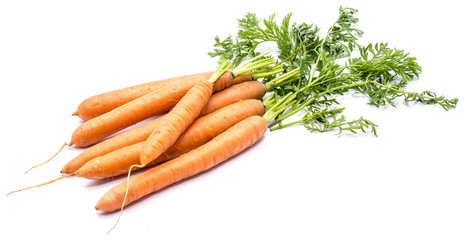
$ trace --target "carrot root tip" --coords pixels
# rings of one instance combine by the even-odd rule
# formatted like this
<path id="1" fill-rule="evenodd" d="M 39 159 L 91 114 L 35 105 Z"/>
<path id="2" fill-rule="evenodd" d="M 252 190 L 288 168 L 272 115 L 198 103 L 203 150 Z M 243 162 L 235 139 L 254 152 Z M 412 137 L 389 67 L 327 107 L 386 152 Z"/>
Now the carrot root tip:
<path id="1" fill-rule="evenodd" d="M 64 175 L 62 176 L 47 182 L 32 186 L 16 190 L 10 192 L 5 196 L 9 196 L 10 194 L 19 192 L 30 189 L 35 188 L 42 186 L 47 185 L 49 184 L 68 177 L 76 175 L 73 173 L 71 174 Z"/>
<path id="2" fill-rule="evenodd" d="M 34 166 L 33 166 L 26 171 L 25 170 L 25 174 L 26 174 L 31 170 L 44 164 L 50 161 L 51 160 L 60 153 L 62 149 L 66 146 L 70 146 L 69 144 L 65 142 L 53 156 L 44 162 L 41 163 Z"/>

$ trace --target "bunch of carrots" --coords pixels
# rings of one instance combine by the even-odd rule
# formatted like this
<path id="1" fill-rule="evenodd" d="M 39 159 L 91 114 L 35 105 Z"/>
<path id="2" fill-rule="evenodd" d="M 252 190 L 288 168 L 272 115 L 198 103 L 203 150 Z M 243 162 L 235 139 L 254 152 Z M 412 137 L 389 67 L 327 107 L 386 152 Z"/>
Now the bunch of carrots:
<path id="1" fill-rule="evenodd" d="M 228 61 L 223 62 L 215 71 L 184 76 L 146 83 L 96 95 L 84 100 L 73 115 L 79 116 L 84 122 L 73 132 L 70 143 L 65 143 L 61 149 L 66 146 L 84 148 L 82 152 L 63 166 L 61 170 L 62 177 L 32 187 L 42 186 L 66 177 L 74 176 L 90 179 L 102 179 L 127 174 L 127 180 L 115 186 L 100 198 L 95 207 L 98 211 L 113 212 L 149 194 L 181 180 L 205 171 L 248 148 L 258 141 L 266 133 L 267 121 L 263 118 L 264 108 L 261 100 L 266 92 L 266 86 L 256 79 L 264 77 L 271 77 L 283 71 L 282 65 L 275 65 L 273 58 L 265 58 L 266 52 L 249 60 L 232 70 Z M 153 116 L 159 116 L 146 124 L 122 131 L 131 126 Z M 133 170 L 145 171 L 134 177 L 129 177 Z M 11 193 L 31 188 L 29 187 L 11 192 Z"/>
<path id="2" fill-rule="evenodd" d="M 405 101 L 415 101 L 431 104 L 439 104 L 448 110 L 456 105 L 457 99 L 448 100 L 426 91 L 422 94 L 404 92 L 397 87 L 404 85 L 413 75 L 404 73 L 405 66 L 411 67 L 415 76 L 420 69 L 415 63 L 415 58 L 397 59 L 397 55 L 408 56 L 401 51 L 378 51 L 379 45 L 375 47 L 381 59 L 367 59 L 367 51 L 374 53 L 373 47 L 365 48 L 353 42 L 352 25 L 358 21 L 352 16 L 353 10 L 340 8 L 340 16 L 328 32 L 327 36 L 313 49 L 307 49 L 300 38 L 292 42 L 284 34 L 296 34 L 299 30 L 288 31 L 288 22 L 279 28 L 272 19 L 264 22 L 268 30 L 259 29 L 253 15 L 247 15 L 247 19 L 240 21 L 242 34 L 245 39 L 249 34 L 260 37 L 276 34 L 278 40 L 290 41 L 279 45 L 294 53 L 278 61 L 266 56 L 269 52 L 260 54 L 247 52 L 247 56 L 256 56 L 238 65 L 241 61 L 235 63 L 235 69 L 221 54 L 221 64 L 215 71 L 182 76 L 128 87 L 90 97 L 81 102 L 73 114 L 84 121 L 72 134 L 70 142 L 64 144 L 54 156 L 45 162 L 31 168 L 39 166 L 51 160 L 66 146 L 82 148 L 82 152 L 63 166 L 61 170 L 62 176 L 48 182 L 14 191 L 8 194 L 48 184 L 67 177 L 79 177 L 89 179 L 104 179 L 127 174 L 127 179 L 112 188 L 99 199 L 95 207 L 98 211 L 111 212 L 119 210 L 141 198 L 162 188 L 210 169 L 256 143 L 265 133 L 268 128 L 275 125 L 288 126 L 297 123 L 307 123 L 306 128 L 319 131 L 337 128 L 353 132 L 357 129 L 364 131 L 367 122 L 361 118 L 361 124 L 356 125 L 356 121 L 344 123 L 344 117 L 328 122 L 327 117 L 340 113 L 343 109 L 321 109 L 338 102 L 327 97 L 333 93 L 342 94 L 351 88 L 361 92 L 358 87 L 364 86 L 372 98 L 382 94 L 381 103 L 385 104 L 384 97 L 389 102 L 400 95 L 405 97 Z M 333 62 L 343 55 L 336 51 L 350 49 L 338 41 L 343 36 L 347 42 L 364 50 L 364 59 L 350 59 L 350 67 L 364 62 L 368 69 L 365 80 L 356 83 L 357 78 L 364 78 L 363 71 L 350 70 L 351 75 L 341 75 L 348 66 L 343 67 Z M 408 77 L 401 84 L 383 85 L 387 80 L 381 77 L 381 82 L 370 81 L 370 74 L 387 71 L 379 76 L 394 76 L 399 75 Z M 306 115 L 299 121 L 283 125 L 274 118 L 280 116 L 284 119 L 300 111 L 306 111 Z M 320 41 L 310 34 L 317 34 L 318 28 L 311 30 L 310 25 L 300 25 L 306 31 L 300 32 L 307 42 Z M 216 50 L 217 55 L 230 50 L 230 41 L 217 41 L 225 50 Z M 323 126 L 320 130 L 309 126 L 312 120 Z M 139 122 L 154 117 L 148 123 L 128 129 Z M 309 111 L 305 107 L 311 104 L 320 106 Z M 130 174 L 136 170 L 144 171 L 133 178 Z M 235 44 L 239 51 L 243 46 L 251 47 L 247 45 Z M 315 59 L 307 58 L 306 54 L 315 54 Z M 392 69 L 390 62 L 396 63 L 396 69 Z M 380 92 L 379 86 L 383 86 L 387 91 Z M 344 36 L 339 28 L 349 32 Z M 397 94 L 388 98 L 387 94 L 392 92 Z M 339 45 L 326 47 L 331 42 Z M 302 53 L 302 59 L 293 58 Z M 262 101 L 267 92 L 269 97 Z M 292 44 L 299 44 L 293 50 Z M 256 80 L 265 77 L 263 81 Z"/>

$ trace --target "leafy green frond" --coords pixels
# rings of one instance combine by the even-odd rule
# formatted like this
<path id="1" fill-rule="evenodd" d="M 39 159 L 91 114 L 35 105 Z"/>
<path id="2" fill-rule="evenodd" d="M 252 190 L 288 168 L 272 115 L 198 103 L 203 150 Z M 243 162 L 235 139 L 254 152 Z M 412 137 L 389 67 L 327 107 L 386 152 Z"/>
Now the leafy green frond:
<path id="1" fill-rule="evenodd" d="M 303 23 L 299 24 L 291 23 L 291 14 L 286 14 L 278 25 L 275 13 L 261 20 L 253 13 L 247 13 L 243 18 L 238 20 L 239 30 L 235 39 L 230 36 L 222 41 L 217 36 L 213 51 L 208 54 L 213 57 L 219 57 L 219 62 L 229 59 L 236 67 L 246 59 L 262 54 L 256 50 L 259 45 L 266 42 L 272 42 L 277 45 L 278 55 L 275 61 L 282 69 L 282 74 L 275 77 L 268 76 L 261 81 L 266 84 L 270 96 L 263 101 L 266 111 L 263 117 L 268 121 L 268 128 L 274 130 L 297 124 L 301 124 L 311 131 L 365 132 L 370 130 L 375 136 L 377 125 L 361 117 L 355 120 L 347 120 L 343 113 L 344 109 L 335 107 L 340 104 L 336 98 L 350 92 L 368 96 L 368 104 L 378 107 L 388 105 L 395 107 L 399 99 L 406 103 L 413 102 L 439 105 L 446 110 L 456 107 L 457 98 L 449 99 L 430 91 L 416 92 L 404 91 L 408 83 L 419 76 L 422 70 L 415 57 L 404 51 L 389 47 L 387 43 L 379 43 L 363 46 L 357 42 L 364 32 L 356 27 L 359 19 L 355 16 L 357 9 L 340 7 L 337 18 L 324 36 L 320 36 L 320 28 L 314 24 Z M 296 121 L 288 122 L 288 118 L 304 111 L 305 115 Z M 264 69 L 270 73 L 275 74 L 271 69 Z M 354 58 L 355 53 L 360 55 Z"/>

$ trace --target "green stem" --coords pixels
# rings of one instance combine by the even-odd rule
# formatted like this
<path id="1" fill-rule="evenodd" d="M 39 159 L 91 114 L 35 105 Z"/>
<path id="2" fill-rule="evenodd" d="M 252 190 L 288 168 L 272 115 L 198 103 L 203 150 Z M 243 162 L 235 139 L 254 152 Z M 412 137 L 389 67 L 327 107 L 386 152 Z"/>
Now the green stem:
<path id="1" fill-rule="evenodd" d="M 268 122 L 275 118 L 276 117 L 284 111 L 285 111 L 286 108 L 280 108 L 276 111 L 274 111 L 274 109 L 279 107 L 279 106 L 284 104 L 287 105 L 292 105 L 296 103 L 297 101 L 290 97 L 291 98 L 288 98 L 283 101 L 277 102 L 277 104 L 273 105 L 263 116 Z"/>
<path id="2" fill-rule="evenodd" d="M 256 61 L 260 58 L 270 53 L 270 51 L 265 52 L 241 64 L 237 67 L 234 69 L 233 74 L 235 77 L 248 75 L 244 73 L 247 73 L 257 69 L 260 67 L 256 67 Z M 273 63 L 273 59 L 271 58 L 269 59 L 272 59 L 272 63 L 268 63 L 267 65 L 264 66 L 268 66 Z"/>
<path id="3" fill-rule="evenodd" d="M 300 75 L 299 73 L 300 69 L 298 68 L 296 68 L 291 71 L 284 74 L 278 77 L 277 77 L 270 81 L 265 84 L 266 88 L 268 91 L 271 90 L 276 87 L 281 85 L 286 84 L 292 81 L 300 79 Z"/>
<path id="4" fill-rule="evenodd" d="M 229 60 L 226 60 L 213 72 L 208 81 L 213 84 L 225 71 L 231 67 L 229 63 Z"/>
<path id="5" fill-rule="evenodd" d="M 261 68 L 263 69 L 253 71 L 253 76 L 255 79 L 262 78 L 274 75 L 280 73 L 284 71 L 283 66 L 283 64 L 278 64 L 271 67 Z"/>

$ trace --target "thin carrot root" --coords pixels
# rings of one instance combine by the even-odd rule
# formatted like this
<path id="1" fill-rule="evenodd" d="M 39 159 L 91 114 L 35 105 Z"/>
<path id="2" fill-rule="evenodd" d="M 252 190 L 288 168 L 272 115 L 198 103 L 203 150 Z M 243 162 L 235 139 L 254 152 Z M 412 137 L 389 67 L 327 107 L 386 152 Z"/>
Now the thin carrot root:
<path id="1" fill-rule="evenodd" d="M 26 190 L 43 186 L 57 181 L 65 178 L 70 177 L 76 175 L 74 173 L 65 175 L 62 176 L 47 182 L 40 184 L 24 188 L 12 191 L 5 195 L 7 196 L 13 193 L 20 192 Z"/>
<path id="2" fill-rule="evenodd" d="M 26 174 L 31 170 L 42 165 L 43 165 L 51 160 L 61 152 L 61 151 L 66 145 L 70 146 L 72 145 L 65 142 L 55 154 L 50 158 L 44 162 L 41 163 L 30 168 L 26 171 L 25 170 L 25 174 Z"/>
<path id="3" fill-rule="evenodd" d="M 121 218 L 125 203 L 126 202 L 129 190 L 130 182 L 130 178 L 132 171 L 132 169 L 137 167 L 138 168 L 144 168 L 145 166 L 145 164 L 141 164 L 139 165 L 132 165 L 129 169 L 126 182 L 127 183 L 126 188 L 126 190 L 122 205 L 119 213 L 118 216 L 117 220 L 111 229 L 108 230 L 107 234 L 108 234 L 116 227 L 120 220 L 120 218 Z"/>

